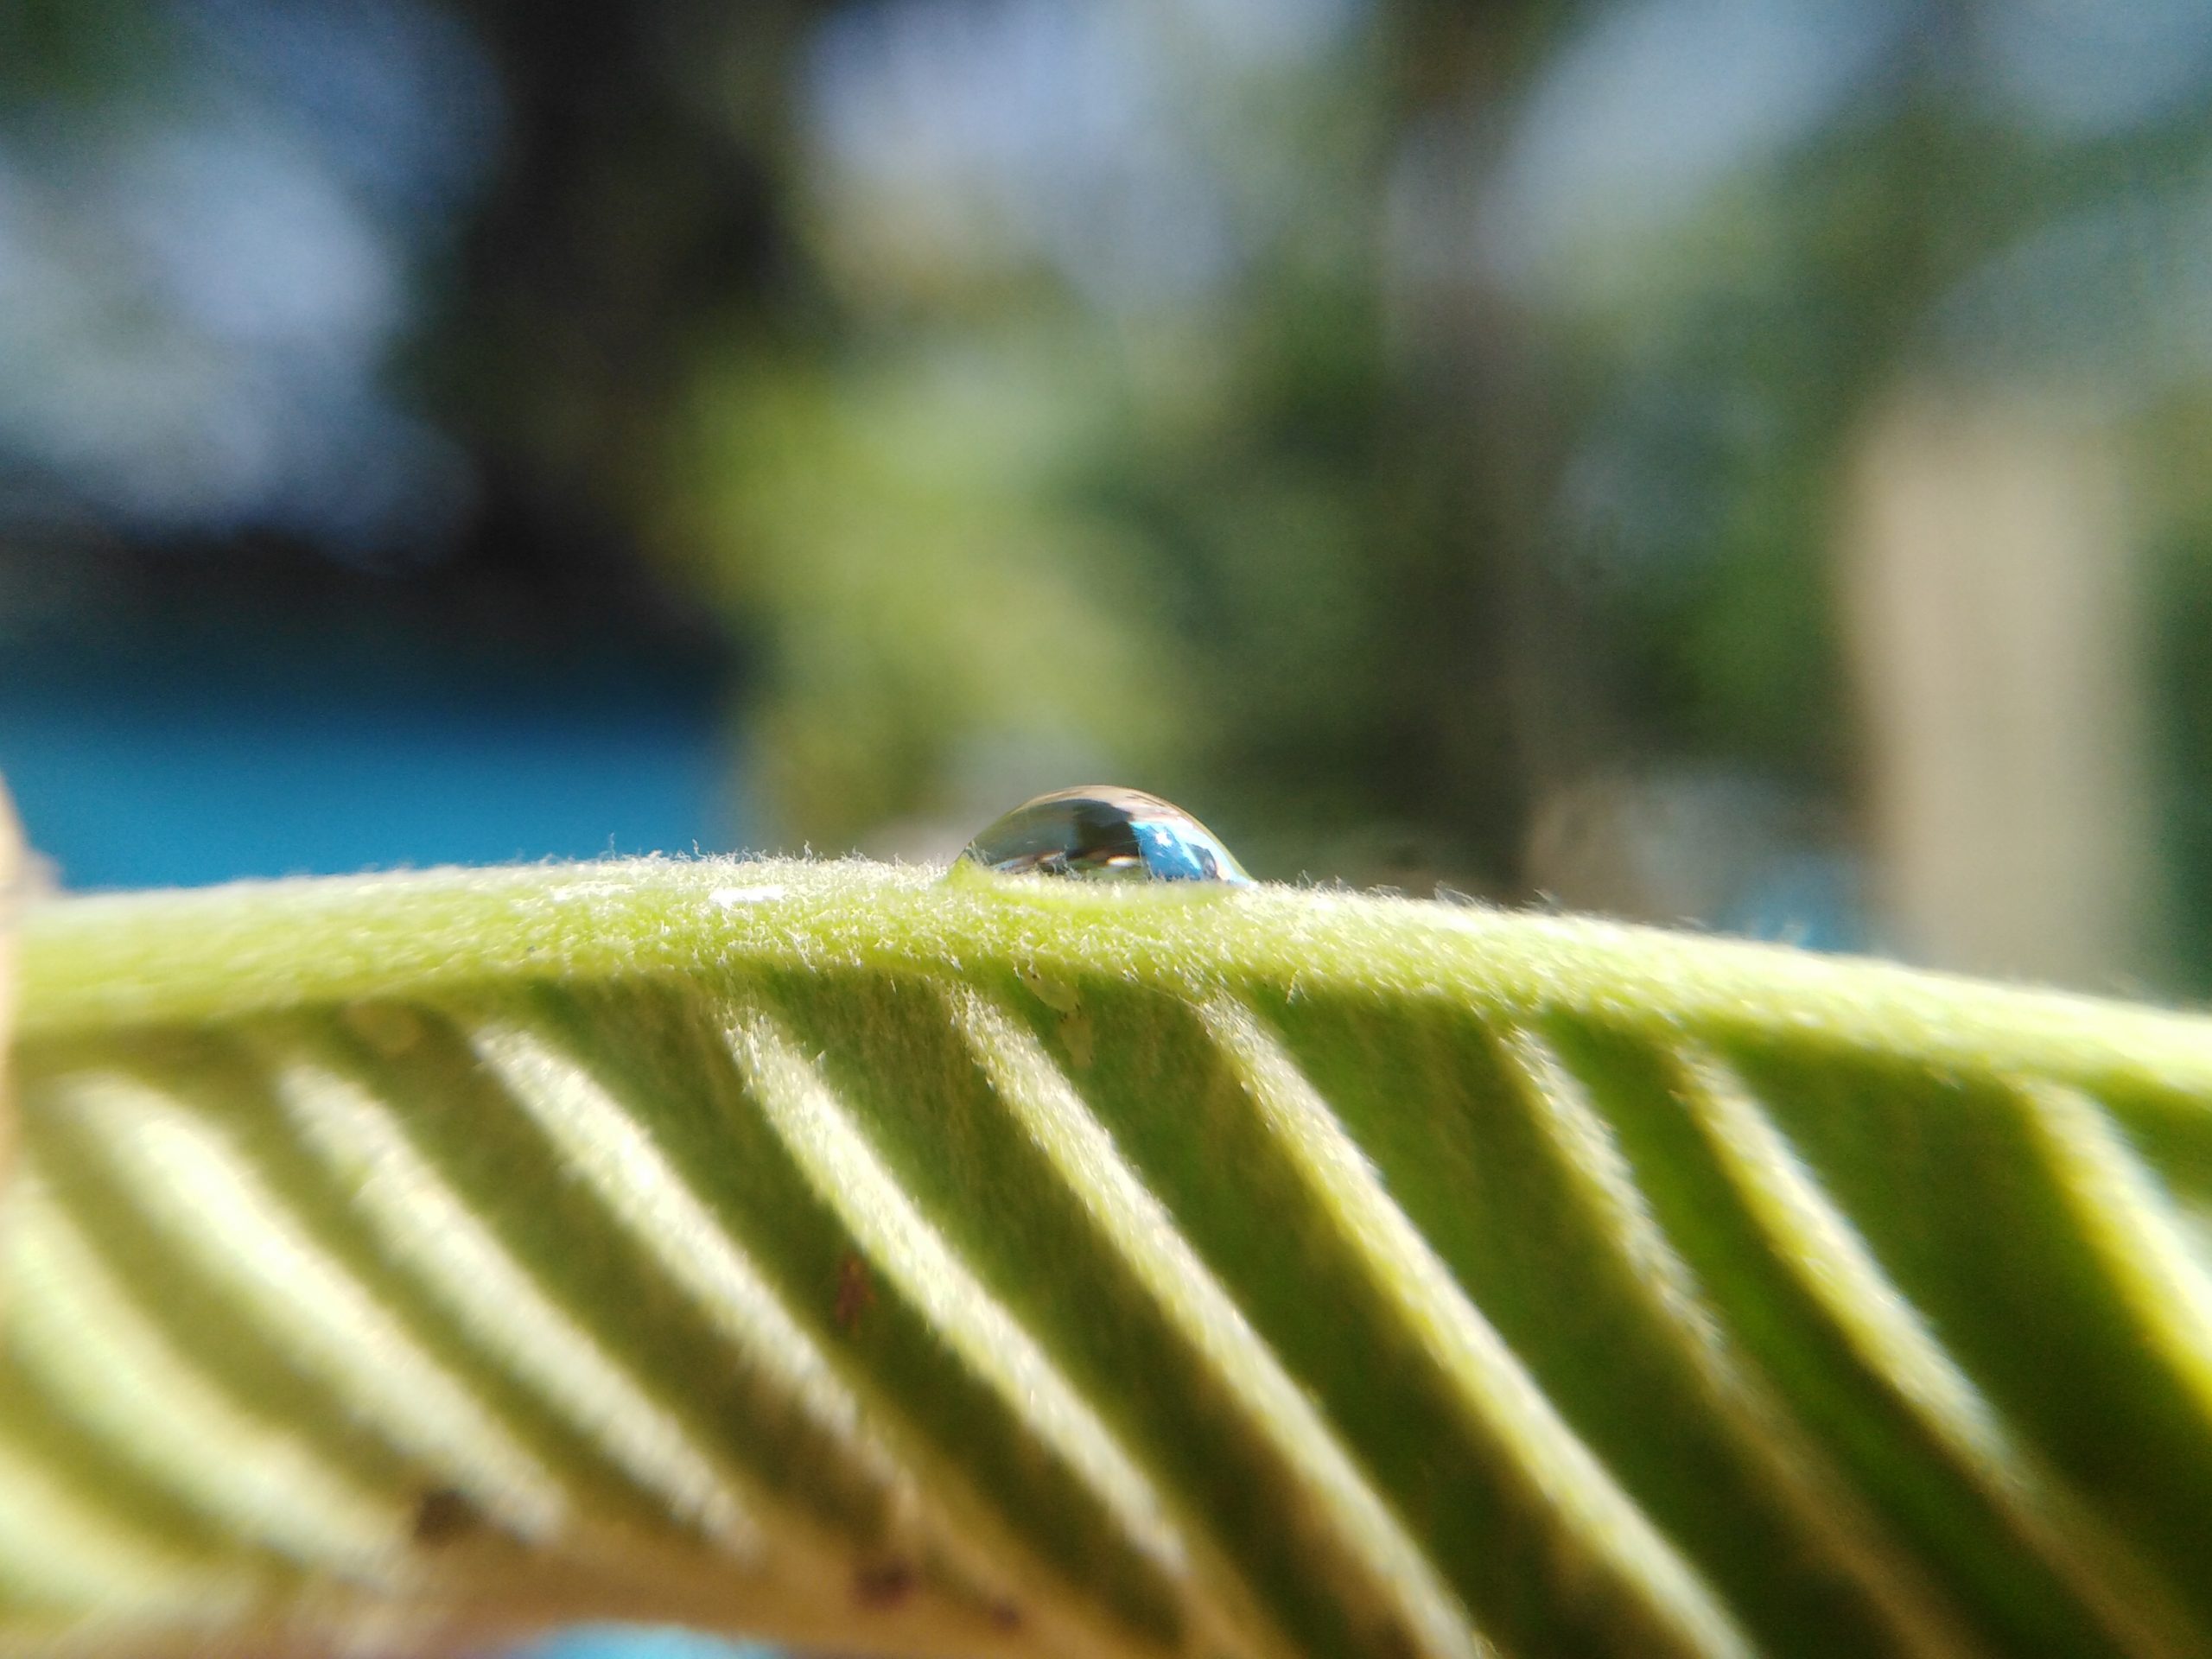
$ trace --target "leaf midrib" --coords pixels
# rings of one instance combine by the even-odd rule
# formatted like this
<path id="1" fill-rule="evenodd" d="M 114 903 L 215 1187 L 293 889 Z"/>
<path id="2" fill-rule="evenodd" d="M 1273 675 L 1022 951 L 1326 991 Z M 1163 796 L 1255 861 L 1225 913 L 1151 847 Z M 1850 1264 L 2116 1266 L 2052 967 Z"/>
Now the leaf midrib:
<path id="1" fill-rule="evenodd" d="M 2212 1049 L 2201 1016 L 2064 992 L 2015 986 L 1745 941 L 1581 918 L 1281 887 L 1211 891 L 1021 880 L 952 885 L 929 870 L 852 861 L 652 860 L 312 879 L 51 900 L 30 911 L 22 932 L 23 1036 L 43 1039 L 127 1024 L 161 1025 L 514 978 L 593 979 L 637 973 L 719 978 L 717 969 L 931 969 L 1001 958 L 1065 974 L 1107 975 L 1189 995 L 1262 982 L 1395 997 L 1435 996 L 1516 1020 L 1557 1012 L 1646 1026 L 1656 1014 L 1719 1043 L 1785 1026 L 1799 1046 L 1881 1051 L 1923 1065 L 2037 1071 L 2097 1091 L 2117 1086 L 2156 1096 L 2212 1096 Z M 723 901 L 718 893 L 779 894 Z"/>

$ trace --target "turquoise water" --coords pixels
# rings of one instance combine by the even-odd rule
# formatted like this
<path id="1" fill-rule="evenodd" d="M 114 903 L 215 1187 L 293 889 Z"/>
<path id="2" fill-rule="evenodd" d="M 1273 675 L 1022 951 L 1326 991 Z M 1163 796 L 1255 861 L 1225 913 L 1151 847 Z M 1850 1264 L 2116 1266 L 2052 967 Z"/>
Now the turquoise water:
<path id="1" fill-rule="evenodd" d="M 242 877 L 347 873 L 367 868 L 721 849 L 741 844 L 742 821 L 732 768 L 711 710 L 664 696 L 582 698 L 556 687 L 534 701 L 306 696 L 228 692 L 45 696 L 0 691 L 0 765 L 32 841 L 72 889 L 194 885 Z"/>
<path id="2" fill-rule="evenodd" d="M 733 1643 L 674 1628 L 591 1625 L 577 1627 L 523 1649 L 512 1659 L 780 1659 L 773 1649 L 751 1644 Z"/>

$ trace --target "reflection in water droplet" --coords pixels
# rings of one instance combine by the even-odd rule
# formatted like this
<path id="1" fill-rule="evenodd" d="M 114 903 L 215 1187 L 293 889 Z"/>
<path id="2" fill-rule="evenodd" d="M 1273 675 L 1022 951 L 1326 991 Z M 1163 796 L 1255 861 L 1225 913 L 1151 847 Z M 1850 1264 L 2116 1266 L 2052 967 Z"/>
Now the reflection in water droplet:
<path id="1" fill-rule="evenodd" d="M 997 820 L 978 835 L 961 856 L 991 870 L 1109 880 L 1249 882 L 1249 878 L 1220 841 L 1189 814 L 1156 797 L 1111 785 L 1086 785 L 1036 798 Z"/>

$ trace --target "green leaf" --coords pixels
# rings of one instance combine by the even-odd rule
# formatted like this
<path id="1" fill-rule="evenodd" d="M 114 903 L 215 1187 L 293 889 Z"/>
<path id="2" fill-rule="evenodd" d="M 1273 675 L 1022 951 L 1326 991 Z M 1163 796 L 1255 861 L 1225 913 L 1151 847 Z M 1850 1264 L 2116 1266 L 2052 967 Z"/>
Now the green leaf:
<path id="1" fill-rule="evenodd" d="M 18 1071 L 22 1160 L 8 1216 L 10 1325 L 0 1389 L 0 1626 L 8 1652 L 66 1647 L 450 1649 L 587 1616 L 678 1619 L 816 1645 L 913 1653 L 1286 1656 L 2212 1653 L 2212 1023 L 2183 1016 L 1638 929 L 1310 891 L 943 880 L 862 864 L 650 862 L 301 882 L 52 903 L 26 926 Z"/>

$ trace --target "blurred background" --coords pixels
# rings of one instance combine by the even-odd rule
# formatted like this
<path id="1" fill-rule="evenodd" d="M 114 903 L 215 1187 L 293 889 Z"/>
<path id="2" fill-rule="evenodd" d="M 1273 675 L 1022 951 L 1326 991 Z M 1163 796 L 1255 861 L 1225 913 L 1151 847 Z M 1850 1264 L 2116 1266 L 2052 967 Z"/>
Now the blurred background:
<path id="1" fill-rule="evenodd" d="M 2200 0 L 16 0 L 0 8 L 0 767 L 63 886 L 90 889 L 433 863 L 735 848 L 938 858 L 1028 792 L 1094 779 L 1149 787 L 1191 807 L 1263 875 L 1595 910 L 2125 993 L 2193 1000 L 2212 989 L 2212 17 Z"/>

